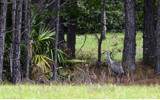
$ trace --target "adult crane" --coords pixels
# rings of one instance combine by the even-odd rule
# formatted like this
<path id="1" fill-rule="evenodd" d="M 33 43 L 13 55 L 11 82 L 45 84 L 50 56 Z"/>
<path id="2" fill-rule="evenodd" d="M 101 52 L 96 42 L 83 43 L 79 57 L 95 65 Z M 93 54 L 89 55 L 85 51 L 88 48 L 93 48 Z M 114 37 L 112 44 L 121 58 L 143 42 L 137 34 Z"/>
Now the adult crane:
<path id="1" fill-rule="evenodd" d="M 111 65 L 111 70 L 114 74 L 115 80 L 117 84 L 117 78 L 119 77 L 120 78 L 120 82 L 121 84 L 121 80 L 123 73 L 124 75 L 124 71 L 123 68 L 121 64 L 117 62 L 115 62 L 112 60 L 108 51 L 106 51 L 101 54 L 105 54 L 108 55 L 109 61 Z"/>

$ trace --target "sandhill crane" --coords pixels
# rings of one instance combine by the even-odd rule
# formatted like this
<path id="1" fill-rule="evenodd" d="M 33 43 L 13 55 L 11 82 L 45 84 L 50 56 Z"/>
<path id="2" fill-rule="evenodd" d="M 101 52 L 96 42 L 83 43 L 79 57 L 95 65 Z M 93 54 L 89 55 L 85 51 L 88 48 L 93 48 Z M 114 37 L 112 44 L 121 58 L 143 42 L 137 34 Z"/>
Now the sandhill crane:
<path id="1" fill-rule="evenodd" d="M 115 80 L 117 84 L 117 77 L 121 78 L 120 79 L 120 84 L 121 82 L 122 74 L 124 74 L 124 72 L 123 68 L 121 64 L 117 62 L 114 62 L 111 58 L 108 51 L 106 51 L 101 54 L 104 54 L 108 55 L 108 57 L 111 65 L 111 69 L 114 74 Z"/>

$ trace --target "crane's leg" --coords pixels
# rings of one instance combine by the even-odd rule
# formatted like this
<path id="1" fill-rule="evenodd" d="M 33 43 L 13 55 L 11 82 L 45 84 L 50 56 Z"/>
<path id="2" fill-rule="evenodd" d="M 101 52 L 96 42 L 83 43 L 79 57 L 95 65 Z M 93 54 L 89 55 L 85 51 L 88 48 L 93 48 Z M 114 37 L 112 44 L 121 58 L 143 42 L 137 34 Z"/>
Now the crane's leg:
<path id="1" fill-rule="evenodd" d="M 131 73 L 131 79 L 134 84 L 134 73 Z"/>
<path id="2" fill-rule="evenodd" d="M 115 79 L 115 83 L 117 83 L 117 75 L 114 75 Z"/>
<path id="3" fill-rule="evenodd" d="M 120 74 L 120 84 L 121 82 L 122 74 L 121 76 Z"/>

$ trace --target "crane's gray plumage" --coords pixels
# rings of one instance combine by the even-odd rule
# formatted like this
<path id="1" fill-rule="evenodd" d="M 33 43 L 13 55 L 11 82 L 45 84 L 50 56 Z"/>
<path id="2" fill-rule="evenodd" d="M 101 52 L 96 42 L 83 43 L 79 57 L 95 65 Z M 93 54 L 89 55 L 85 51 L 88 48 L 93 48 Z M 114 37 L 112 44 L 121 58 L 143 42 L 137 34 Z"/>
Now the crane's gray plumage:
<path id="1" fill-rule="evenodd" d="M 121 64 L 113 61 L 110 56 L 109 54 L 110 53 L 106 51 L 101 54 L 107 54 L 111 65 L 111 69 L 114 73 L 115 75 L 115 79 L 117 82 L 117 76 L 121 77 L 120 78 L 120 83 L 121 81 L 122 74 L 124 73 L 124 72 L 123 68 Z"/>

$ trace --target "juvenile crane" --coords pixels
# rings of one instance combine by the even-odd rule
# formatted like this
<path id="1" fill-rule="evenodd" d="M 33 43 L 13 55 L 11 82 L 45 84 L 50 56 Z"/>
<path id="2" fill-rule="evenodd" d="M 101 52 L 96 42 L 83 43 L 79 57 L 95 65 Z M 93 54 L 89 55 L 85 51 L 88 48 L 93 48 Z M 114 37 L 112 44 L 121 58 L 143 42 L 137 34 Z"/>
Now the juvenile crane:
<path id="1" fill-rule="evenodd" d="M 109 60 L 111 65 L 111 69 L 114 74 L 115 80 L 117 84 L 117 78 L 119 77 L 120 78 L 120 82 L 121 84 L 121 80 L 123 73 L 124 75 L 124 71 L 123 68 L 121 64 L 117 62 L 115 62 L 112 60 L 108 51 L 106 51 L 101 54 L 105 54 L 108 55 Z"/>

